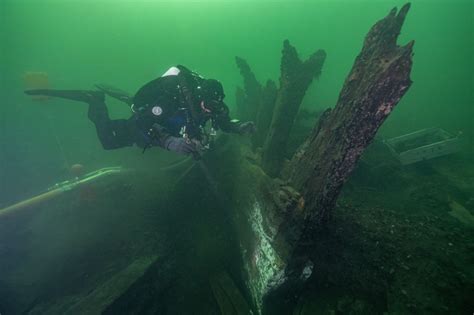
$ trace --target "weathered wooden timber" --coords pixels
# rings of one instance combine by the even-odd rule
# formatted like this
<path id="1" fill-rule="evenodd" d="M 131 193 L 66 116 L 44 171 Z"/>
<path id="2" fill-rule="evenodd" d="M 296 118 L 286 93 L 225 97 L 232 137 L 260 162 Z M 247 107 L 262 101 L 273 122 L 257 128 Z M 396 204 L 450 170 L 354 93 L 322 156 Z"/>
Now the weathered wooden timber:
<path id="1" fill-rule="evenodd" d="M 301 61 L 295 48 L 285 39 L 282 52 L 280 84 L 276 100 L 275 108 L 270 126 L 263 150 L 262 161 L 262 167 L 270 176 L 275 177 L 279 175 L 283 162 L 286 150 L 287 141 L 297 113 L 307 89 L 314 78 L 318 78 L 325 60 L 326 54 L 323 50 L 319 50 L 314 53 L 305 61 Z"/>

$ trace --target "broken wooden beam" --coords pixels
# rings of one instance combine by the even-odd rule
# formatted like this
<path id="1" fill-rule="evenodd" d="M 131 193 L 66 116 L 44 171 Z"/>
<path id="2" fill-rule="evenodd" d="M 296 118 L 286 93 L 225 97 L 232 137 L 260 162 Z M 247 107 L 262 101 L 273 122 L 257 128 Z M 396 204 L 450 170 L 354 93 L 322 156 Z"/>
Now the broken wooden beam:
<path id="1" fill-rule="evenodd" d="M 306 91 L 313 79 L 319 77 L 326 55 L 323 50 L 318 50 L 305 61 L 301 61 L 295 48 L 291 46 L 288 40 L 285 39 L 282 52 L 280 83 L 272 120 L 263 150 L 262 161 L 262 166 L 266 173 L 274 177 L 279 175 L 284 159 L 288 138 L 297 113 Z"/>
<path id="2" fill-rule="evenodd" d="M 265 86 L 262 90 L 261 101 L 260 107 L 256 119 L 256 131 L 252 137 L 252 144 L 254 149 L 262 146 L 265 142 L 272 119 L 274 110 L 277 93 L 277 86 L 273 80 L 268 80 Z"/>
<path id="3" fill-rule="evenodd" d="M 239 104 L 240 107 L 239 112 L 241 120 L 248 121 L 255 121 L 260 105 L 262 88 L 260 83 L 259 83 L 247 62 L 247 61 L 239 57 L 235 57 L 236 63 L 244 80 L 244 101 Z"/>
<path id="4" fill-rule="evenodd" d="M 391 10 L 386 17 L 375 24 L 366 36 L 362 50 L 356 59 L 341 91 L 335 108 L 325 112 L 309 137 L 294 156 L 286 170 L 289 183 L 300 192 L 304 200 L 304 216 L 298 243 L 292 249 L 283 272 L 275 276 L 274 285 L 269 287 L 263 299 L 263 313 L 274 314 L 276 310 L 283 314 L 290 313 L 302 288 L 305 276 L 310 270 L 311 263 L 309 256 L 317 239 L 318 232 L 322 232 L 323 224 L 328 218 L 335 205 L 337 197 L 365 148 L 369 145 L 379 128 L 411 85 L 410 74 L 412 65 L 413 41 L 400 48 L 396 42 L 410 5 L 406 4 L 398 13 L 396 9 Z"/>
<path id="5" fill-rule="evenodd" d="M 366 36 L 362 50 L 356 59 L 352 69 L 346 79 L 335 108 L 325 113 L 306 142 L 293 157 L 289 169 L 289 180 L 304 196 L 306 207 L 310 210 L 307 226 L 314 226 L 326 219 L 335 205 L 336 199 L 362 153 L 372 140 L 379 128 L 411 85 L 410 75 L 412 64 L 412 54 L 413 40 L 404 46 L 397 46 L 396 42 L 410 5 L 403 6 L 399 13 L 394 8 L 386 17 L 375 24 Z"/>
<path id="6" fill-rule="evenodd" d="M 244 90 L 239 85 L 236 89 L 235 95 L 236 103 L 236 115 L 234 115 L 240 119 L 246 115 L 245 112 L 245 107 L 246 99 Z"/>

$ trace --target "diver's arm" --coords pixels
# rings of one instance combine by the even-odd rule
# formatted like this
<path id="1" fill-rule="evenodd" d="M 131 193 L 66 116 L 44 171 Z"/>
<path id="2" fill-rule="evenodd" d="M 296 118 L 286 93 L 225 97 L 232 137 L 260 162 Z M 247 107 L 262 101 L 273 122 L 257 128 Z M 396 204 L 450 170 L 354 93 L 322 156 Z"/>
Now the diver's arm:
<path id="1" fill-rule="evenodd" d="M 225 132 L 230 133 L 244 134 L 249 133 L 254 133 L 255 129 L 254 123 L 250 121 L 248 122 L 242 122 L 236 119 L 231 119 L 229 113 L 229 109 L 224 103 L 220 112 L 217 116 L 215 120 L 218 128 Z"/>
<path id="2" fill-rule="evenodd" d="M 170 137 L 171 135 L 167 132 L 166 128 L 161 125 L 157 123 L 154 123 L 150 129 L 148 130 L 147 135 L 150 141 L 150 145 L 158 146 L 166 149 L 165 144 L 166 139 Z"/>
<path id="3" fill-rule="evenodd" d="M 182 137 L 176 137 L 169 134 L 165 128 L 157 123 L 155 123 L 149 131 L 148 135 L 152 141 L 152 145 L 156 145 L 164 149 L 178 153 L 183 154 L 197 156 L 198 154 L 198 150 L 195 143 L 186 139 Z"/>

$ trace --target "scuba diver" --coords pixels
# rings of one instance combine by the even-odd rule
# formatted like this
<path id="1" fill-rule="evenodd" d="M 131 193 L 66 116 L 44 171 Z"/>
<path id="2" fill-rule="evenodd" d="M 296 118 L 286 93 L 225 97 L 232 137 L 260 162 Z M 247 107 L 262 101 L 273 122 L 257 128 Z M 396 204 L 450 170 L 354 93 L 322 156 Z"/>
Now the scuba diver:
<path id="1" fill-rule="evenodd" d="M 208 149 L 213 137 L 219 129 L 225 132 L 241 134 L 252 133 L 255 128 L 253 122 L 240 122 L 229 117 L 229 109 L 223 101 L 225 96 L 222 85 L 219 81 L 212 79 L 206 79 L 181 65 L 169 69 L 160 77 L 146 84 L 132 97 L 125 92 L 103 84 L 95 85 L 99 89 L 94 91 L 84 90 L 62 90 L 44 89 L 26 90 L 25 94 L 57 97 L 88 103 L 88 117 L 95 125 L 98 137 L 104 149 L 109 150 L 135 145 L 141 147 L 144 151 L 151 146 L 158 146 L 168 150 L 183 154 L 191 155 L 198 159 L 204 151 Z M 105 103 L 105 95 L 115 98 L 129 105 L 133 114 L 129 119 L 123 119 L 111 120 Z"/>

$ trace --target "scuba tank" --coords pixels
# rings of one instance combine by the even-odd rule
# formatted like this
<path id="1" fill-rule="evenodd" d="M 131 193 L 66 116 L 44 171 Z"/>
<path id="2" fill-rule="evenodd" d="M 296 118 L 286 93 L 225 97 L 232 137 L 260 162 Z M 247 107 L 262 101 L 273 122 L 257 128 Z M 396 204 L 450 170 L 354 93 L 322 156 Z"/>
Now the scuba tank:
<path id="1" fill-rule="evenodd" d="M 215 129 L 216 124 L 213 118 L 210 114 L 199 108 L 198 104 L 203 104 L 203 101 L 206 97 L 206 80 L 198 74 L 179 64 L 178 66 L 167 71 L 165 75 L 148 83 L 141 88 L 135 96 L 132 108 L 136 116 L 137 121 L 137 125 L 144 135 L 145 141 L 145 146 L 144 151 L 149 147 L 160 144 L 160 132 L 173 136 L 185 138 L 188 143 L 194 142 L 196 146 L 205 150 L 209 149 L 213 138 L 216 134 Z M 211 121 L 211 127 L 206 126 L 209 120 Z M 164 127 L 160 129 L 157 125 Z"/>

